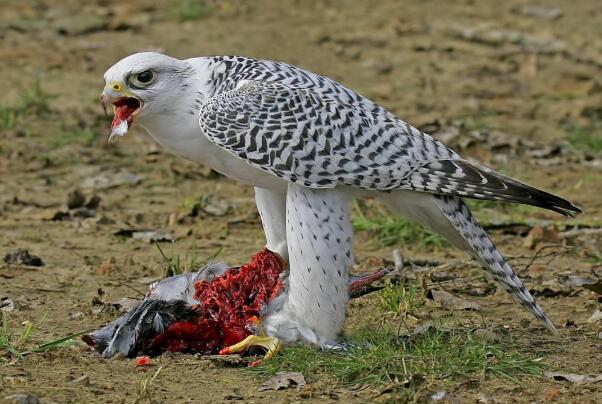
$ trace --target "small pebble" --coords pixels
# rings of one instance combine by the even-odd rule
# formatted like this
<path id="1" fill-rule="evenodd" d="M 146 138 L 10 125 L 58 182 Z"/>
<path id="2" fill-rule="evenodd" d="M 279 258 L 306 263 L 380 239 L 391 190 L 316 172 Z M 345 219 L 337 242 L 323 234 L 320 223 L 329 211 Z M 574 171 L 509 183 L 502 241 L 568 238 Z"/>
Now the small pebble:
<path id="1" fill-rule="evenodd" d="M 488 342 L 495 342 L 499 340 L 499 337 L 493 332 L 489 330 L 485 329 L 478 329 L 473 332 L 474 337 L 478 340 Z"/>

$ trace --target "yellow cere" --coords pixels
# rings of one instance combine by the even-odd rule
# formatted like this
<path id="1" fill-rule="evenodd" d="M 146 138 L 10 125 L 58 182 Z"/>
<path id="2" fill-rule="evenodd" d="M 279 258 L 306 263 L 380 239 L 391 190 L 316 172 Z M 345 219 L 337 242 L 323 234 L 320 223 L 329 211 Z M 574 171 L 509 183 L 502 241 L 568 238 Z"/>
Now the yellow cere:
<path id="1" fill-rule="evenodd" d="M 121 84 L 117 83 L 110 83 L 105 87 L 109 88 L 113 89 L 113 90 L 121 92 L 123 90 L 123 86 Z"/>

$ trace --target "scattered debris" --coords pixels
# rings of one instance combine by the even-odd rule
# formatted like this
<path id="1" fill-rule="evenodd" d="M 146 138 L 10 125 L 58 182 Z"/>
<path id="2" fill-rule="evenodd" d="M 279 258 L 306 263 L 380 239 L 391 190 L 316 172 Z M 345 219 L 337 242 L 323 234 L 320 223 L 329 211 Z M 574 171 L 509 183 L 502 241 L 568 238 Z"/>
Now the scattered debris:
<path id="1" fill-rule="evenodd" d="M 185 199 L 179 210 L 177 217 L 177 221 L 180 223 L 184 222 L 186 218 L 193 217 L 222 217 L 232 212 L 235 208 L 232 203 L 222 199 L 214 197 L 211 195 L 203 195 L 200 197 L 193 197 Z"/>
<path id="2" fill-rule="evenodd" d="M 102 261 L 101 263 L 98 267 L 95 274 L 103 276 L 110 275 L 111 275 L 117 272 L 118 270 L 115 257 L 111 256 Z"/>
<path id="3" fill-rule="evenodd" d="M 88 375 L 85 374 L 71 381 L 70 383 L 76 385 L 88 385 L 90 384 L 90 380 Z"/>
<path id="4" fill-rule="evenodd" d="M 6 312 L 10 312 L 14 310 L 15 306 L 13 300 L 7 297 L 3 297 L 1 298 L 0 299 L 0 311 Z"/>
<path id="5" fill-rule="evenodd" d="M 30 254 L 28 250 L 19 248 L 15 252 L 6 254 L 4 258 L 4 262 L 8 264 L 31 266 L 37 267 L 44 266 L 44 263 L 40 257 Z"/>
<path id="6" fill-rule="evenodd" d="M 59 34 L 76 36 L 77 35 L 82 35 L 106 29 L 108 27 L 109 23 L 108 19 L 104 16 L 100 15 L 85 15 L 77 14 L 79 15 L 66 16 L 59 19 L 54 23 L 54 27 Z"/>
<path id="7" fill-rule="evenodd" d="M 172 242 L 176 240 L 176 239 L 173 235 L 167 232 L 160 231 L 137 229 L 133 229 L 127 228 L 125 229 L 121 229 L 114 233 L 114 235 L 119 236 L 126 237 L 130 237 L 137 240 L 141 240 L 148 243 L 157 242 L 165 242 L 163 241 Z"/>
<path id="8" fill-rule="evenodd" d="M 6 401 L 7 399 L 7 403 L 20 404 L 39 404 L 40 402 L 39 398 L 36 396 L 32 394 L 27 393 L 25 394 L 18 394 L 4 397 Z"/>
<path id="9" fill-rule="evenodd" d="M 481 307 L 477 303 L 465 300 L 461 298 L 455 296 L 448 292 L 432 289 L 428 291 L 427 296 L 430 299 L 441 304 L 442 307 L 453 310 L 469 310 L 480 311 Z"/>
<path id="10" fill-rule="evenodd" d="M 478 395 L 477 393 L 476 402 L 480 404 L 498 403 L 499 401 L 491 396 L 488 395 L 482 392 L 481 391 Z"/>
<path id="11" fill-rule="evenodd" d="M 431 400 L 437 402 L 442 401 L 448 403 L 453 403 L 455 404 L 460 402 L 454 395 L 449 393 L 446 391 L 437 391 L 430 396 Z"/>
<path id="12" fill-rule="evenodd" d="M 602 374 L 594 375 L 582 375 L 569 373 L 544 371 L 544 376 L 554 380 L 561 381 L 568 381 L 575 384 L 596 383 L 602 381 Z"/>
<path id="13" fill-rule="evenodd" d="M 563 283 L 568 286 L 580 288 L 581 287 L 602 295 L 602 280 L 596 278 L 590 277 L 568 276 Z"/>
<path id="14" fill-rule="evenodd" d="M 432 321 L 426 321 L 426 322 L 416 325 L 413 330 L 400 329 L 398 336 L 401 337 L 410 337 L 429 334 L 433 333 L 437 330 Z"/>
<path id="15" fill-rule="evenodd" d="M 551 20 L 559 19 L 562 15 L 562 11 L 557 8 L 551 8 L 534 5 L 524 5 L 511 9 L 513 13 L 525 16 L 542 19 Z"/>
<path id="16" fill-rule="evenodd" d="M 125 297 L 122 298 L 110 303 L 109 304 L 122 313 L 126 313 L 133 309 L 133 308 L 137 306 L 140 301 L 136 299 Z"/>
<path id="17" fill-rule="evenodd" d="M 111 174 L 102 174 L 92 177 L 87 178 L 80 184 L 83 189 L 93 189 L 100 190 L 118 187 L 124 185 L 137 185 L 142 181 L 143 177 L 132 173 L 126 170 L 122 170 Z"/>
<path id="18" fill-rule="evenodd" d="M 534 249 L 538 244 L 544 241 L 547 242 L 559 242 L 560 238 L 558 231 L 552 227 L 546 227 L 534 226 L 529 232 L 523 242 L 523 246 L 530 249 Z"/>
<path id="19" fill-rule="evenodd" d="M 456 274 L 442 271 L 435 271 L 437 272 L 432 272 L 429 276 L 432 281 L 435 282 L 442 282 L 454 279 L 458 276 Z"/>
<path id="20" fill-rule="evenodd" d="M 75 209 L 67 210 L 60 210 L 54 213 L 50 218 L 50 220 L 55 221 L 59 221 L 72 220 L 76 218 L 84 219 L 91 218 L 95 217 L 95 211 L 86 207 L 80 207 Z"/>
<path id="21" fill-rule="evenodd" d="M 530 52 L 545 54 L 554 54 L 566 52 L 569 46 L 564 42 L 558 39 L 532 35 L 517 31 L 499 29 L 495 29 L 468 27 L 453 27 L 448 30 L 451 36 L 468 41 L 492 46 L 509 45 L 516 45 Z"/>
<path id="22" fill-rule="evenodd" d="M 579 290 L 575 289 L 568 288 L 557 281 L 553 279 L 547 279 L 532 285 L 530 289 L 531 293 L 536 297 L 554 297 L 569 296 L 573 296 L 579 292 Z"/>
<path id="23" fill-rule="evenodd" d="M 601 311 L 597 309 L 590 317 L 587 321 L 587 322 L 591 323 L 596 322 L 602 320 L 602 311 Z"/>
<path id="24" fill-rule="evenodd" d="M 280 371 L 261 385 L 259 386 L 258 391 L 279 390 L 295 387 L 298 388 L 304 386 L 306 383 L 305 378 L 303 374 L 299 372 L 292 372 Z"/>
<path id="25" fill-rule="evenodd" d="M 208 355 L 196 354 L 197 357 L 202 360 L 207 360 L 221 365 L 232 366 L 232 367 L 247 366 L 251 362 L 250 358 L 243 357 L 239 354 L 219 355 Z"/>
<path id="26" fill-rule="evenodd" d="M 82 206 L 84 206 L 86 199 L 85 195 L 80 190 L 76 188 L 67 195 L 67 205 L 68 209 L 73 209 L 78 208 Z"/>
<path id="27" fill-rule="evenodd" d="M 148 366 L 152 365 L 152 362 L 150 357 L 148 356 L 140 356 L 136 358 L 135 361 L 136 366 Z"/>
<path id="28" fill-rule="evenodd" d="M 404 265 L 404 258 L 399 249 L 394 249 L 392 253 L 395 270 L 398 276 L 401 272 Z"/>
<path id="29" fill-rule="evenodd" d="M 132 233 L 132 238 L 137 240 L 141 240 L 147 243 L 158 242 L 171 242 L 175 241 L 174 236 L 167 232 L 153 231 L 139 231 Z"/>
<path id="30" fill-rule="evenodd" d="M 77 320 L 82 318 L 84 317 L 84 313 L 80 311 L 78 311 L 70 313 L 69 317 L 73 320 Z"/>
<path id="31" fill-rule="evenodd" d="M 101 199 L 98 195 L 92 194 L 88 199 L 80 189 L 76 188 L 67 195 L 67 200 L 66 204 L 68 209 L 70 210 L 84 207 L 90 210 L 94 210 L 100 205 Z"/>
<path id="32" fill-rule="evenodd" d="M 495 342 L 499 341 L 499 339 L 498 335 L 491 331 L 486 329 L 477 329 L 473 332 L 473 336 L 478 340 L 485 342 Z"/>

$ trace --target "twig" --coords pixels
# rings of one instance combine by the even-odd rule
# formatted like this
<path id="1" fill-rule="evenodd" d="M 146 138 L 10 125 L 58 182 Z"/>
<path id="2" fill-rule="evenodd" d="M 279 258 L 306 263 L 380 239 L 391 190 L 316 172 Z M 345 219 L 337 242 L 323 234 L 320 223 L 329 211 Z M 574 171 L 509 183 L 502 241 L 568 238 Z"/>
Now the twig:
<path id="1" fill-rule="evenodd" d="M 146 294 L 127 284 L 119 280 L 117 280 L 118 283 L 123 286 L 137 293 L 143 297 L 147 296 L 146 295 Z"/>
<path id="2" fill-rule="evenodd" d="M 12 286 L 21 289 L 37 291 L 44 292 L 64 292 L 64 290 L 60 289 L 39 288 L 32 287 L 28 287 L 17 285 Z"/>
<path id="3" fill-rule="evenodd" d="M 563 232 L 560 233 L 560 237 L 563 238 L 570 238 L 585 235 L 595 235 L 602 234 L 602 228 L 578 228 L 576 229 L 575 229 Z"/>
<path id="4" fill-rule="evenodd" d="M 402 255 L 399 249 L 394 249 L 392 253 L 393 257 L 394 267 L 395 265 L 395 270 L 397 273 L 401 273 L 401 271 L 404 265 L 404 260 Z"/>
<path id="5" fill-rule="evenodd" d="M 562 248 L 566 250 L 569 250 L 573 248 L 571 247 L 565 246 L 558 244 L 548 244 L 539 248 L 534 254 L 531 258 L 529 262 L 523 270 L 523 272 L 525 272 L 535 263 L 536 259 L 541 257 L 539 254 L 543 251 L 550 248 Z M 561 252 L 554 252 L 546 255 L 547 256 L 553 256 L 552 260 L 551 259 L 548 263 L 552 261 L 553 259 L 562 254 Z"/>

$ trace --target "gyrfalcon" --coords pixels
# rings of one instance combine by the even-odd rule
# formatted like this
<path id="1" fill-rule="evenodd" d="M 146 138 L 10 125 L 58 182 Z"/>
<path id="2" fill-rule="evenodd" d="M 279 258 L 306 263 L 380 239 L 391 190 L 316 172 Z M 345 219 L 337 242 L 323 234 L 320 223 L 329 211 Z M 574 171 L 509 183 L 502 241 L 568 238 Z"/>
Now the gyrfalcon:
<path id="1" fill-rule="evenodd" d="M 495 280 L 553 333 L 556 329 L 469 210 L 463 199 L 470 198 L 521 203 L 549 209 L 565 215 L 580 213 L 580 209 L 566 200 L 522 183 L 478 164 L 466 160 L 434 138 L 413 127 L 382 107 L 331 79 L 282 62 L 235 56 L 202 57 L 180 60 L 159 53 L 145 52 L 126 57 L 107 70 L 101 104 L 114 106 L 111 138 L 124 135 L 134 121 L 145 129 L 162 146 L 179 156 L 202 163 L 231 178 L 255 187 L 256 200 L 269 250 L 279 254 L 289 265 L 289 292 L 281 309 L 264 319 L 263 328 L 268 335 L 287 342 L 302 341 L 328 347 L 335 343 L 345 318 L 348 271 L 353 262 L 349 203 L 352 198 L 378 197 L 396 213 L 427 226 L 444 236 L 450 243 L 474 256 Z"/>

